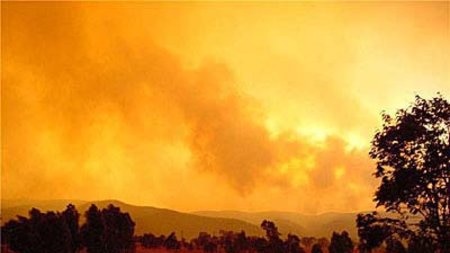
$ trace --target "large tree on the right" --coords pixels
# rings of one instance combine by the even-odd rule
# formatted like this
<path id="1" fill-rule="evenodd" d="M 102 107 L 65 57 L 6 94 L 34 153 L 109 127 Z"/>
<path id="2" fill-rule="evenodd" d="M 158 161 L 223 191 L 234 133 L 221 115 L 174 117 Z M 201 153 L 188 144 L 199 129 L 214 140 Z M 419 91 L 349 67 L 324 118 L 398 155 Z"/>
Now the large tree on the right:
<path id="1" fill-rule="evenodd" d="M 374 199 L 378 207 L 384 207 L 388 214 L 383 217 L 377 214 L 359 214 L 357 220 L 358 231 L 360 238 L 361 249 L 369 250 L 380 245 L 381 243 L 399 239 L 406 239 L 412 245 L 423 242 L 421 246 L 441 252 L 450 252 L 450 103 L 439 93 L 437 96 L 431 99 L 425 99 L 417 95 L 414 102 L 409 107 L 397 111 L 395 115 L 382 114 L 383 123 L 381 129 L 377 131 L 373 139 L 370 157 L 376 161 L 376 170 L 374 175 L 381 180 Z"/>

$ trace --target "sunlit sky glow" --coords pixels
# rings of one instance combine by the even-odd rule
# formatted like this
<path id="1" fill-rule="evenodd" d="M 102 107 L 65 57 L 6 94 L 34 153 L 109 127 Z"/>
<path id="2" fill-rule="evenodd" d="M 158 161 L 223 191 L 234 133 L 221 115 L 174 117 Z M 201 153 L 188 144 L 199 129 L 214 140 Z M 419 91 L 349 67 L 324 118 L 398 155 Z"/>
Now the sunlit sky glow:
<path id="1" fill-rule="evenodd" d="M 450 39 L 449 2 L 345 3 L 101 3 L 22 3 L 2 2 L 2 96 L 2 198 L 61 199 L 117 199 L 134 204 L 172 208 L 183 211 L 236 209 L 249 211 L 278 210 L 317 213 L 329 211 L 358 211 L 374 208 L 371 198 L 378 182 L 371 176 L 374 167 L 368 156 L 370 141 L 380 122 L 380 111 L 392 112 L 409 104 L 417 94 L 428 98 L 440 91 L 446 98 L 450 93 L 449 67 Z"/>

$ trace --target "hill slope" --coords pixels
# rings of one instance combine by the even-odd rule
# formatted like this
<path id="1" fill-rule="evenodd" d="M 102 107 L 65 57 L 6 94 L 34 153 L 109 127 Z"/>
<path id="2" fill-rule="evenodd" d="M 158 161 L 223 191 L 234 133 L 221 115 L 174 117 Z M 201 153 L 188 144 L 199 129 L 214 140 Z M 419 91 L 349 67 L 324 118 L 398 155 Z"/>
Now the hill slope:
<path id="1" fill-rule="evenodd" d="M 260 224 L 262 220 L 267 219 L 274 221 L 278 227 L 280 232 L 284 235 L 288 233 L 294 233 L 303 236 L 326 237 L 330 237 L 333 231 L 347 230 L 352 238 L 357 238 L 357 234 L 355 221 L 356 217 L 356 213 L 327 213 L 316 215 L 308 215 L 292 212 L 250 212 L 228 211 L 201 211 L 193 213 L 195 214 L 211 217 L 232 218 L 242 220 L 256 225 Z"/>
<path id="2" fill-rule="evenodd" d="M 188 239 L 195 237 L 202 231 L 217 235 L 220 230 L 245 231 L 249 235 L 263 235 L 263 231 L 259 227 L 263 219 L 267 219 L 275 222 L 284 237 L 289 233 L 294 233 L 301 236 L 330 237 L 333 231 L 340 231 L 344 230 L 348 231 L 352 238 L 357 238 L 355 223 L 356 213 L 328 213 L 317 215 L 308 215 L 292 212 L 250 212 L 228 211 L 202 211 L 190 213 L 177 212 L 177 211 L 146 206 L 139 206 L 131 205 L 115 200 L 108 200 L 92 202 L 77 200 L 47 200 L 43 201 L 7 200 L 2 200 L 2 223 L 13 218 L 17 215 L 27 216 L 28 212 L 33 206 L 43 211 L 62 211 L 68 203 L 74 203 L 82 215 L 88 208 L 93 203 L 102 208 L 111 203 L 120 207 L 124 212 L 129 212 L 136 225 L 136 234 L 142 234 L 146 232 L 150 232 L 157 235 L 162 234 L 168 234 L 175 231 L 178 237 L 184 237 Z"/>
<path id="3" fill-rule="evenodd" d="M 144 206 L 136 206 L 113 200 L 98 201 L 94 202 L 60 200 L 54 200 L 50 201 L 2 201 L 2 223 L 14 218 L 18 215 L 27 216 L 28 212 L 33 206 L 43 211 L 47 211 L 51 210 L 58 211 L 62 211 L 68 203 L 74 203 L 80 213 L 84 213 L 92 203 L 101 208 L 106 207 L 110 203 L 121 208 L 121 210 L 129 213 L 136 224 L 136 234 L 142 234 L 146 232 L 150 232 L 157 235 L 162 234 L 166 235 L 174 231 L 179 238 L 184 237 L 188 239 L 195 237 L 202 231 L 217 235 L 220 230 L 245 231 L 250 235 L 263 235 L 262 230 L 256 225 L 247 222 L 232 218 L 221 218 L 209 217 L 193 214 L 179 212 L 171 210 Z"/>

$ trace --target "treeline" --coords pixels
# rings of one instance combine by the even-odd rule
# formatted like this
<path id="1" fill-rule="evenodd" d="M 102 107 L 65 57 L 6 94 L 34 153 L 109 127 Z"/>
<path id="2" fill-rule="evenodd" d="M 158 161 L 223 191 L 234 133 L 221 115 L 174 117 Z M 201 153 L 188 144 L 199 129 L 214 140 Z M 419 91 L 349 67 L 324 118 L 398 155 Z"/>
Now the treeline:
<path id="1" fill-rule="evenodd" d="M 136 237 L 136 241 L 143 247 L 156 249 L 161 248 L 165 248 L 169 250 L 177 250 L 182 249 L 202 251 L 206 253 L 224 252 L 229 253 L 302 253 L 310 252 L 317 253 L 325 252 L 329 248 L 329 252 L 340 253 L 352 252 L 353 248 L 353 244 L 346 231 L 341 234 L 335 233 L 332 238 L 331 243 L 325 238 L 318 239 L 311 237 L 300 238 L 299 236 L 292 234 L 288 234 L 284 241 L 280 236 L 278 229 L 274 223 L 270 221 L 264 220 L 260 227 L 265 231 L 266 237 L 251 236 L 247 236 L 245 231 L 238 232 L 230 231 L 220 231 L 218 236 L 204 232 L 200 232 L 198 236 L 189 241 L 182 238 L 179 242 L 174 232 L 166 237 L 164 235 L 156 236 L 150 233 L 147 233 L 141 236 Z"/>
<path id="2" fill-rule="evenodd" d="M 80 227 L 80 215 L 75 206 L 70 204 L 64 211 L 60 212 L 51 211 L 44 213 L 33 207 L 29 212 L 29 217 L 19 216 L 15 219 L 7 222 L 1 227 L 1 234 L 2 252 L 29 253 L 76 253 L 80 252 L 95 253 L 132 253 L 139 247 L 150 249 L 164 249 L 172 251 L 191 251 L 209 253 L 339 253 L 366 252 L 417 253 L 436 252 L 429 247 L 430 240 L 412 241 L 404 242 L 392 239 L 387 240 L 385 244 L 378 242 L 383 238 L 383 227 L 370 228 L 358 217 L 358 229 L 360 236 L 360 241 L 366 240 L 358 245 L 354 244 L 346 231 L 339 233 L 333 232 L 330 242 L 327 238 L 301 237 L 294 234 L 289 234 L 282 238 L 275 223 L 265 220 L 261 223 L 261 229 L 265 232 L 265 236 L 249 236 L 244 232 L 220 231 L 218 236 L 201 231 L 198 236 L 188 241 L 184 238 L 178 239 L 175 233 L 156 236 L 150 233 L 146 233 L 142 235 L 134 235 L 135 224 L 129 214 L 112 205 L 102 209 L 93 204 L 84 214 L 84 222 Z M 372 245 L 369 251 L 363 248 Z M 374 240 L 378 236 L 380 240 Z"/>
<path id="3" fill-rule="evenodd" d="M 1 234 L 2 252 L 6 252 L 9 250 L 19 253 L 74 253 L 84 249 L 89 253 L 112 253 L 133 252 L 134 246 L 134 230 L 135 224 L 128 213 L 121 212 L 120 208 L 110 205 L 106 208 L 100 210 L 96 205 L 91 205 L 89 209 L 85 212 L 86 221 L 80 228 L 79 224 L 80 216 L 74 205 L 69 204 L 63 212 L 55 212 L 51 211 L 44 213 L 34 208 L 29 211 L 29 217 L 18 216 L 16 220 L 11 220 L 4 224 L 1 229 Z"/>
<path id="4" fill-rule="evenodd" d="M 112 205 L 102 209 L 93 204 L 84 214 L 85 222 L 80 226 L 80 215 L 75 206 L 70 204 L 64 211 L 60 212 L 51 211 L 44 213 L 35 208 L 29 210 L 29 217 L 20 216 L 5 223 L 1 228 L 1 234 L 2 252 L 31 253 L 75 253 L 79 252 L 96 253 L 125 253 L 134 252 L 137 246 L 145 248 L 163 248 L 176 251 L 181 250 L 200 250 L 206 253 L 224 252 L 229 253 L 300 253 L 308 251 L 314 253 L 328 252 L 333 253 L 350 253 L 353 249 L 353 244 L 346 231 L 340 234 L 334 233 L 330 242 L 325 238 L 318 239 L 311 237 L 301 239 L 298 235 L 290 234 L 283 240 L 274 222 L 264 220 L 260 226 L 265 232 L 265 237 L 247 236 L 245 232 L 220 231 L 219 236 L 211 235 L 205 232 L 200 232 L 197 238 L 187 241 L 183 237 L 179 241 L 175 233 L 157 236 L 149 233 L 139 236 L 134 235 L 135 224 L 128 213 L 122 212 L 119 207 Z"/>

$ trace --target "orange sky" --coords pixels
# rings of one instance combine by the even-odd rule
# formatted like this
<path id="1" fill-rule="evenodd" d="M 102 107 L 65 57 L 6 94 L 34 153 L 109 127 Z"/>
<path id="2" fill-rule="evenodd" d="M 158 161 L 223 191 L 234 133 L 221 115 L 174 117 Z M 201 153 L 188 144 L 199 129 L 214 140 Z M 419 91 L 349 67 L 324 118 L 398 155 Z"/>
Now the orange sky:
<path id="1" fill-rule="evenodd" d="M 450 27 L 449 2 L 397 3 L 74 3 L 18 3 L 2 2 L 2 180 L 2 198 L 62 199 L 119 199 L 130 203 L 171 208 L 184 211 L 209 209 L 268 210 L 284 210 L 314 213 L 330 211 L 354 211 L 374 208 L 371 199 L 378 182 L 371 177 L 374 167 L 367 154 L 371 138 L 380 123 L 380 112 L 408 106 L 416 93 L 428 98 L 439 91 L 445 96 L 450 94 L 449 67 Z"/>

